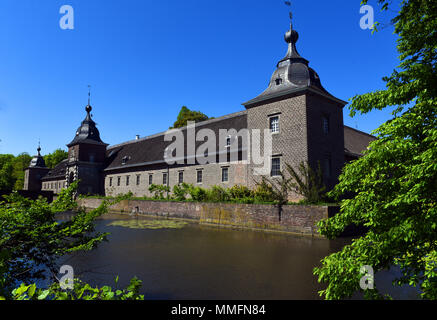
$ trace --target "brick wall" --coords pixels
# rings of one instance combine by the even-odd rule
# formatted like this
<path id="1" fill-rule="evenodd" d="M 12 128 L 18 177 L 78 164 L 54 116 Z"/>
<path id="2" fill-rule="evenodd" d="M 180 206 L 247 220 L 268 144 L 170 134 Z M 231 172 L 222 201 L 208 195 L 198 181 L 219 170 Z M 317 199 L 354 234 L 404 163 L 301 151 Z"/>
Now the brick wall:
<path id="1" fill-rule="evenodd" d="M 296 205 L 284 206 L 280 221 L 279 219 L 278 208 L 272 205 L 244 204 L 218 203 L 174 202 L 169 202 L 133 200 L 124 200 L 110 207 L 110 212 L 125 213 L 135 213 L 154 216 L 176 218 L 192 219 L 202 224 L 208 224 L 240 228 L 248 228 L 260 230 L 294 233 L 319 237 L 316 225 L 318 221 L 330 217 L 338 211 L 338 207 L 318 206 L 300 206 Z M 89 209 L 96 208 L 101 204 L 102 200 L 98 199 L 79 199 L 78 204 Z"/>

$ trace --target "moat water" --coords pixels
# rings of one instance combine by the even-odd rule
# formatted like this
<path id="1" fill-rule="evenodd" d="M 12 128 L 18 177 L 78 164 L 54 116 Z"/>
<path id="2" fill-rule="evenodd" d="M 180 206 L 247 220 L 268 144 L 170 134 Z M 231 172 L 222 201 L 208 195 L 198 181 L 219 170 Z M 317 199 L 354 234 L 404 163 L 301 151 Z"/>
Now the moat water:
<path id="1" fill-rule="evenodd" d="M 125 215 L 108 214 L 98 219 L 96 226 L 97 231 L 110 233 L 108 241 L 100 244 L 98 248 L 90 252 L 78 253 L 65 258 L 62 262 L 73 266 L 76 276 L 93 285 L 109 285 L 114 287 L 114 278 L 119 275 L 118 288 L 126 286 L 132 277 L 136 276 L 143 281 L 142 292 L 146 299 L 244 299 L 252 300 L 263 299 L 288 300 L 295 299 L 320 299 L 318 291 L 324 288 L 313 274 L 313 268 L 320 265 L 320 260 L 331 253 L 340 250 L 351 239 L 340 239 L 333 241 L 288 235 L 213 227 L 190 223 L 178 228 L 145 228 L 144 223 L 149 223 L 151 219 L 142 217 L 132 217 Z M 393 271 L 375 275 L 375 285 L 386 288 L 395 298 L 412 299 L 416 297 L 415 290 L 392 289 L 390 285 Z"/>

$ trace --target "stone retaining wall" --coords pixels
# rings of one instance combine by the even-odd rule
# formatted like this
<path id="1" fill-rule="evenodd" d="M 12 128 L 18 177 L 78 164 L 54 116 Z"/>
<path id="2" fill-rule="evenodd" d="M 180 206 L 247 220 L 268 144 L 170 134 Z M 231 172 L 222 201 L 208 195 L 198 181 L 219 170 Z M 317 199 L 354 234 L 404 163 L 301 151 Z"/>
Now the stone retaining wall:
<path id="1" fill-rule="evenodd" d="M 243 228 L 248 228 L 269 231 L 275 231 L 315 236 L 320 237 L 316 224 L 320 220 L 328 218 L 338 212 L 339 208 L 332 206 L 314 206 L 292 205 L 284 206 L 279 220 L 278 208 L 272 205 L 250 204 L 220 203 L 184 202 L 129 200 L 124 200 L 110 207 L 110 212 L 121 213 L 137 213 L 143 215 L 148 215 L 161 217 L 191 219 L 203 224 Z M 102 199 L 79 199 L 78 204 L 88 209 L 97 208 L 101 203 Z"/>

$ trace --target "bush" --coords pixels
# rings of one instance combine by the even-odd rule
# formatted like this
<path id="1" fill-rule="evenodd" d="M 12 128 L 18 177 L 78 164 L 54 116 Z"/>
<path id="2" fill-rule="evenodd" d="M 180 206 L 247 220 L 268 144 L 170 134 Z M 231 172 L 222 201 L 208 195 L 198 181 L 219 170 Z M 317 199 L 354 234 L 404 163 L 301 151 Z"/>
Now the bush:
<path id="1" fill-rule="evenodd" d="M 173 188 L 173 197 L 175 200 L 182 201 L 186 200 L 186 197 L 189 193 L 193 186 L 186 183 L 183 183 L 179 185 L 175 185 Z"/>
<path id="2" fill-rule="evenodd" d="M 168 186 L 164 185 L 158 185 L 152 184 L 149 188 L 149 190 L 152 194 L 153 192 L 153 199 L 161 199 L 159 200 L 165 199 L 164 194 L 170 192 L 170 188 Z"/>
<path id="3" fill-rule="evenodd" d="M 207 199 L 207 192 L 205 189 L 196 186 L 189 189 L 189 193 L 193 201 L 206 201 Z"/>
<path id="4" fill-rule="evenodd" d="M 257 186 L 253 192 L 253 196 L 256 202 L 274 202 L 275 200 L 274 192 L 272 186 L 267 183 L 266 181 L 262 180 L 261 182 L 257 184 Z"/>
<path id="5" fill-rule="evenodd" d="M 224 188 L 220 186 L 213 186 L 207 193 L 207 200 L 213 202 L 224 202 L 229 201 L 231 200 L 230 193 Z"/>
<path id="6" fill-rule="evenodd" d="M 244 199 L 253 198 L 253 191 L 248 188 L 248 187 L 241 185 L 236 185 L 228 189 L 228 191 L 230 195 L 231 199 L 236 201 Z"/>

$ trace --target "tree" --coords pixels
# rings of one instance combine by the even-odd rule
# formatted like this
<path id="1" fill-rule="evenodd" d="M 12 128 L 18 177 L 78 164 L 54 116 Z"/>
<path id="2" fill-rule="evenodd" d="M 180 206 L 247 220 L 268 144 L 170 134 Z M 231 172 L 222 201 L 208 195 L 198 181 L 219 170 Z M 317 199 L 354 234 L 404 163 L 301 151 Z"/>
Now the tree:
<path id="1" fill-rule="evenodd" d="M 15 179 L 14 188 L 14 190 L 22 190 L 24 186 L 24 178 L 25 174 L 24 172 L 26 168 L 28 168 L 32 158 L 28 153 L 20 153 L 13 161 L 13 175 Z"/>
<path id="2" fill-rule="evenodd" d="M 170 129 L 179 128 L 186 126 L 188 121 L 193 121 L 197 123 L 197 122 L 204 121 L 210 119 L 209 117 L 199 111 L 193 111 L 189 109 L 185 106 L 183 106 L 180 111 L 177 117 L 176 121 Z"/>
<path id="3" fill-rule="evenodd" d="M 72 290 L 67 292 L 60 287 L 60 283 L 55 276 L 58 270 L 57 262 L 63 255 L 82 250 L 91 250 L 106 238 L 107 234 L 95 232 L 94 225 L 95 219 L 106 212 L 108 206 L 114 204 L 122 199 L 117 198 L 110 201 L 105 200 L 97 209 L 87 212 L 78 207 L 73 196 L 77 189 L 77 181 L 62 191 L 57 199 L 49 205 L 43 197 L 35 201 L 26 199 L 15 193 L 5 197 L 6 201 L 0 203 L 0 300 L 10 299 L 19 300 L 141 300 L 145 298 L 139 292 L 142 282 L 134 277 L 127 288 L 115 290 L 108 286 L 98 287 L 92 287 L 78 279 L 74 279 Z M 38 288 L 36 284 L 26 284 L 46 277 L 44 269 L 48 269 L 55 281 L 46 288 Z M 74 209 L 74 213 L 71 219 L 67 221 L 59 222 L 55 214 L 59 212 L 63 212 Z M 20 286 L 15 288 L 20 281 Z M 119 282 L 117 277 L 115 283 Z"/>
<path id="4" fill-rule="evenodd" d="M 47 167 L 52 169 L 58 164 L 62 161 L 68 158 L 68 153 L 65 151 L 61 149 L 56 149 L 53 153 L 45 155 L 44 157 L 44 161 L 45 161 Z"/>
<path id="5" fill-rule="evenodd" d="M 320 293 L 327 299 L 339 299 L 350 296 L 360 290 L 360 268 L 365 265 L 371 266 L 375 272 L 397 266 L 402 275 L 395 281 L 396 285 L 419 285 L 423 299 L 437 299 L 437 119 L 437 65 L 437 2 L 425 0 L 403 0 L 397 16 L 392 20 L 398 37 L 397 48 L 400 54 L 400 64 L 389 77 L 384 77 L 387 89 L 352 97 L 351 116 L 358 112 L 364 114 L 372 110 L 395 106 L 392 119 L 373 131 L 379 139 L 371 143 L 364 157 L 346 166 L 332 195 L 338 197 L 351 193 L 355 195 L 342 201 L 340 214 L 319 223 L 321 233 L 329 238 L 337 237 L 349 224 L 364 225 L 369 229 L 365 235 L 354 240 L 340 251 L 322 259 L 322 265 L 314 270 L 320 282 L 327 283 L 327 288 Z M 380 298 L 387 297 L 377 290 L 379 284 L 375 283 L 375 290 L 364 290 L 365 298 Z M 391 4 L 389 0 L 378 0 L 384 10 Z"/>
<path id="6" fill-rule="evenodd" d="M 57 200 L 50 204 L 44 199 L 33 201 L 22 197 L 15 193 L 5 197 L 6 201 L 0 203 L 0 296 L 8 297 L 16 284 L 20 282 L 31 283 L 39 279 L 45 278 L 45 269 L 49 270 L 53 276 L 58 272 L 57 259 L 72 252 L 82 250 L 90 250 L 106 238 L 107 234 L 94 232 L 94 220 L 106 211 L 107 204 L 105 201 L 99 208 L 87 213 L 79 209 L 70 221 L 58 222 L 55 213 L 63 212 L 76 207 L 73 196 L 77 187 L 77 181 L 67 189 L 63 190 Z"/>

